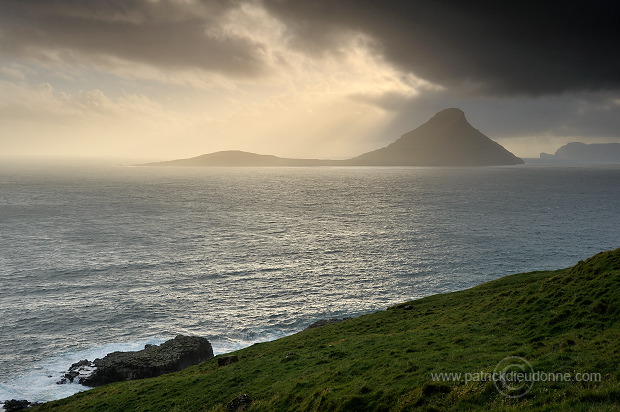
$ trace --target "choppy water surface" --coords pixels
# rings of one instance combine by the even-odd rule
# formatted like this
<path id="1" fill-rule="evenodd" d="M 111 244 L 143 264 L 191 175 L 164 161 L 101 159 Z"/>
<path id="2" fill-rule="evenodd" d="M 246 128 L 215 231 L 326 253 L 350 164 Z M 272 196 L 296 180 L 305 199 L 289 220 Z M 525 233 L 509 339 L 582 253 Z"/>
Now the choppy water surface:
<path id="1" fill-rule="evenodd" d="M 84 388 L 77 385 L 54 385 L 63 368 L 80 359 L 97 357 L 113 350 L 139 349 L 146 343 L 159 343 L 180 333 L 204 336 L 212 340 L 216 354 L 299 331 L 316 319 L 360 314 L 381 309 L 395 303 L 432 294 L 466 288 L 510 273 L 566 267 L 599 251 L 620 247 L 620 166 L 562 167 L 527 166 L 482 168 L 174 168 L 3 165 L 0 172 L 0 399 L 25 398 L 31 401 L 57 399 Z"/>

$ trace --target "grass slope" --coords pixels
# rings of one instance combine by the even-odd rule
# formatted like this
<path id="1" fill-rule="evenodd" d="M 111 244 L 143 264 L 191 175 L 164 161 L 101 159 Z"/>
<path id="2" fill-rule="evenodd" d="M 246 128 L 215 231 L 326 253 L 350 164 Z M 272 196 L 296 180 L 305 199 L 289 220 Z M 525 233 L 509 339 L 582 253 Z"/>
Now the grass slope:
<path id="1" fill-rule="evenodd" d="M 111 384 L 43 405 L 36 411 L 214 411 L 237 410 L 233 400 L 245 393 L 252 399 L 246 411 L 302 410 L 307 411 L 348 410 L 404 411 L 409 410 L 603 410 L 620 411 L 620 329 L 617 321 L 620 315 L 620 249 L 599 254 L 568 269 L 512 275 L 463 291 L 432 296 L 392 307 L 387 310 L 302 332 L 274 341 L 255 345 L 235 352 L 240 362 L 220 367 L 214 359 L 179 372 L 151 379 Z M 491 372 L 502 359 L 511 355 L 525 358 L 535 370 L 553 373 L 600 373 L 601 381 L 571 382 L 535 382 L 527 394 L 515 399 L 502 396 L 491 381 L 434 381 L 430 374 Z"/>

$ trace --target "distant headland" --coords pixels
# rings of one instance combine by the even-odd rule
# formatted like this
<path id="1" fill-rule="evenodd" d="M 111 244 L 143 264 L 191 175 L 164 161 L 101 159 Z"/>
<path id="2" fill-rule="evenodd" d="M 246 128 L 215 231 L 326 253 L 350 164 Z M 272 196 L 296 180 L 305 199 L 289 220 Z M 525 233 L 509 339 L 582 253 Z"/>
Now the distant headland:
<path id="1" fill-rule="evenodd" d="M 554 154 L 540 153 L 540 160 L 578 163 L 620 163 L 620 143 L 603 143 L 587 144 L 580 142 L 571 142 L 559 148 Z"/>
<path id="2" fill-rule="evenodd" d="M 431 119 L 414 130 L 407 133 L 387 146 L 350 159 L 342 160 L 298 159 L 288 158 L 237 151 L 222 151 L 190 158 L 143 164 L 138 166 L 214 166 L 235 167 L 244 166 L 248 167 L 271 166 L 491 166 L 524 164 L 523 160 L 519 158 L 469 124 L 462 110 L 455 108 L 450 108 L 438 112 Z"/>

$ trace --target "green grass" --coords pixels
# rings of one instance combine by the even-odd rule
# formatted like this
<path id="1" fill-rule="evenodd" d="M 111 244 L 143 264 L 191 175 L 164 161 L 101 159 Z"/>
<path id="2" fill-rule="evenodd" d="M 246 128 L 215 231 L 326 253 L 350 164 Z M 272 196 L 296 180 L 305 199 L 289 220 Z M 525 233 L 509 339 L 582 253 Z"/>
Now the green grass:
<path id="1" fill-rule="evenodd" d="M 512 275 L 463 291 L 432 296 L 392 307 L 387 310 L 302 332 L 274 341 L 255 345 L 235 352 L 240 362 L 220 368 L 214 359 L 180 372 L 150 379 L 111 384 L 43 405 L 36 411 L 225 411 L 228 404 L 242 393 L 253 399 L 246 411 L 335 411 L 477 410 L 620 411 L 620 329 L 617 322 L 620 315 L 620 249 L 599 254 L 568 269 Z M 507 356 L 518 356 L 527 360 L 535 370 L 551 373 L 599 373 L 600 381 L 534 382 L 530 391 L 518 399 L 502 396 L 491 381 L 433 381 L 431 373 L 463 373 L 492 372 L 497 364 Z"/>

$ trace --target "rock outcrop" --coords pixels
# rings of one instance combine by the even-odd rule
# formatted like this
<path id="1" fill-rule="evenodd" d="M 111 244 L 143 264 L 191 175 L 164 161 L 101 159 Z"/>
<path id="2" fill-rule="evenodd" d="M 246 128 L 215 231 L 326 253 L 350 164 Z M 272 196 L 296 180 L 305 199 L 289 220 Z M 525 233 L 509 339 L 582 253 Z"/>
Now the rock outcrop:
<path id="1" fill-rule="evenodd" d="M 32 403 L 27 400 L 20 400 L 12 399 L 4 401 L 3 406 L 3 410 L 6 412 L 15 412 L 25 410 L 37 405 L 39 403 Z"/>
<path id="2" fill-rule="evenodd" d="M 230 355 L 228 356 L 224 356 L 217 359 L 218 366 L 225 366 L 230 365 L 239 361 L 239 360 L 238 356 L 234 355 Z"/>
<path id="3" fill-rule="evenodd" d="M 146 345 L 144 350 L 132 352 L 114 352 L 107 355 L 103 358 L 92 361 L 85 360 L 75 363 L 58 383 L 76 382 L 86 386 L 94 387 L 114 382 L 155 377 L 167 373 L 175 372 L 196 364 L 206 361 L 214 356 L 211 344 L 206 338 L 179 335 L 172 339 L 167 341 L 160 345 Z"/>

